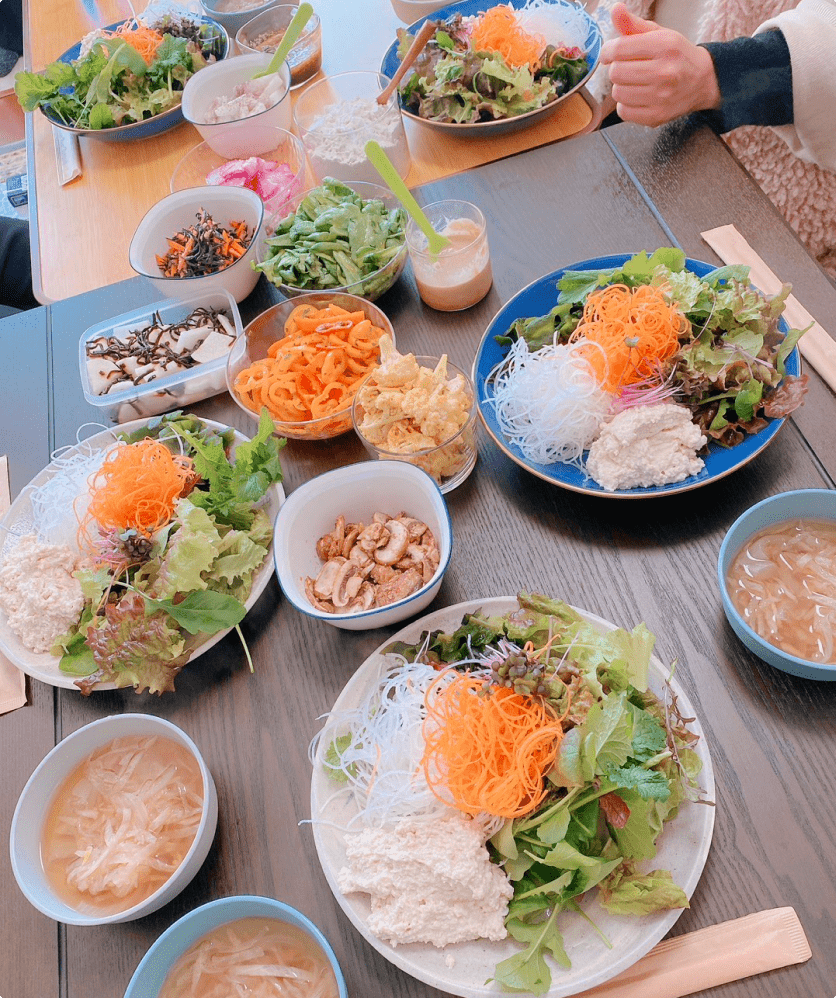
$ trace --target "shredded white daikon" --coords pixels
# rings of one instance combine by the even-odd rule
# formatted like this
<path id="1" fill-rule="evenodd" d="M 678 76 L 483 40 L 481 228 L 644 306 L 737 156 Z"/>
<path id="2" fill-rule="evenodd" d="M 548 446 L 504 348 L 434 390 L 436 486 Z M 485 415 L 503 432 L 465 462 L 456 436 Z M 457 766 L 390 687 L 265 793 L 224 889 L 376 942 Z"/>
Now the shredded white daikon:
<path id="1" fill-rule="evenodd" d="M 166 739 L 128 737 L 115 740 L 102 751 L 93 754 L 70 779 L 76 781 L 69 792 L 59 791 L 54 835 L 46 840 L 45 857 L 58 863 L 66 862 L 64 880 L 75 890 L 96 900 L 131 898 L 135 904 L 137 891 L 148 897 L 177 869 L 192 843 L 202 816 L 203 795 L 188 788 L 185 765 L 178 765 L 178 759 L 201 776 L 189 751 Z"/>
<path id="2" fill-rule="evenodd" d="M 582 8 L 569 6 L 548 0 L 528 0 L 525 6 L 517 10 L 517 18 L 522 28 L 530 33 L 542 35 L 548 44 L 570 46 L 585 47 L 588 23 Z"/>
<path id="3" fill-rule="evenodd" d="M 89 478 L 98 471 L 111 447 L 99 448 L 83 442 L 78 445 L 58 450 L 53 455 L 50 467 L 52 474 L 45 482 L 32 488 L 30 492 L 33 526 L 39 540 L 46 543 L 65 544 L 73 550 L 78 550 L 76 537 L 80 520 L 86 512 L 86 505 L 89 501 Z M 112 446 L 119 446 L 115 439 Z"/>
<path id="4" fill-rule="evenodd" d="M 295 998 L 337 998 L 338 988 L 334 973 L 323 951 L 303 930 L 274 918 L 250 917 L 219 926 L 197 941 L 173 967 L 159 992 L 159 998 Z"/>
<path id="5" fill-rule="evenodd" d="M 493 385 L 493 395 L 486 400 L 494 407 L 501 432 L 509 442 L 517 446 L 527 459 L 543 466 L 563 461 L 582 469 L 583 452 L 597 435 L 610 407 L 611 396 L 601 388 L 585 355 L 594 344 L 547 345 L 531 353 L 526 341 L 521 337 L 514 343 L 505 359 L 491 373 L 487 382 Z"/>
<path id="6" fill-rule="evenodd" d="M 320 744 L 326 747 L 322 755 L 325 768 L 339 779 L 344 777 L 353 792 L 359 812 L 349 824 L 381 825 L 402 817 L 432 818 L 447 811 L 447 807 L 434 796 L 427 785 L 421 763 L 424 750 L 422 727 L 424 716 L 424 699 L 427 688 L 439 679 L 439 672 L 427 664 L 407 662 L 399 656 L 390 655 L 378 690 L 356 709 L 330 714 L 326 724 L 312 744 L 312 756 Z M 393 661 L 403 663 L 393 669 Z"/>

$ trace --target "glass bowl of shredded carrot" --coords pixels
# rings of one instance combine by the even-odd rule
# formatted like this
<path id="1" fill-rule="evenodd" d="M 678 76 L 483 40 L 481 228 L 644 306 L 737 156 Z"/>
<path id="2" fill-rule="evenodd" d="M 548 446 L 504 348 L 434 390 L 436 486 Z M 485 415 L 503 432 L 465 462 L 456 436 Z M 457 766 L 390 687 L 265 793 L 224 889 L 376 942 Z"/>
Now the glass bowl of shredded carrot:
<path id="1" fill-rule="evenodd" d="M 352 404 L 358 388 L 379 365 L 381 336 L 387 335 L 394 341 L 394 329 L 383 311 L 365 299 L 344 293 L 323 292 L 303 295 L 281 302 L 261 314 L 248 325 L 230 352 L 227 363 L 227 385 L 232 398 L 256 422 L 263 406 L 267 406 L 278 434 L 293 439 L 329 439 L 352 429 Z"/>

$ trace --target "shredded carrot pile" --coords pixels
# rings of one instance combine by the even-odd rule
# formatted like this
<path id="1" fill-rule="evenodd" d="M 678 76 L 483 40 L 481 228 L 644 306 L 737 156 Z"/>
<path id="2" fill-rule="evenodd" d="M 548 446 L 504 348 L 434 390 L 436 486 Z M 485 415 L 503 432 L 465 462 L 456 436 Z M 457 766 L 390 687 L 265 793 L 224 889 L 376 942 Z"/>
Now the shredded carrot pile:
<path id="1" fill-rule="evenodd" d="M 679 335 L 688 329 L 688 321 L 675 304 L 669 301 L 663 289 L 647 285 L 632 288 L 618 284 L 605 287 L 588 295 L 581 320 L 572 339 L 599 344 L 601 350 L 589 350 L 587 357 L 601 384 L 608 392 L 618 392 L 625 386 L 638 383 L 659 375 L 662 364 L 676 353 L 679 347 Z"/>
<path id="2" fill-rule="evenodd" d="M 80 540 L 87 537 L 87 529 L 93 520 L 101 529 L 122 531 L 133 529 L 141 536 L 148 537 L 172 519 L 176 501 L 190 486 L 191 471 L 172 454 L 166 446 L 155 440 L 150 438 L 112 450 L 106 457 L 90 486 L 91 497 L 87 513 L 80 527 Z"/>
<path id="3" fill-rule="evenodd" d="M 502 55 L 508 65 L 514 67 L 529 66 L 532 72 L 538 67 L 546 47 L 546 41 L 543 36 L 527 32 L 521 27 L 513 10 L 509 6 L 499 5 L 488 10 L 479 17 L 471 31 L 470 40 L 473 50 L 480 52 L 496 52 Z"/>
<path id="4" fill-rule="evenodd" d="M 482 812 L 513 819 L 528 813 L 541 803 L 547 792 L 546 773 L 554 762 L 563 733 L 561 721 L 544 701 L 519 694 L 506 687 L 493 688 L 485 694 L 483 680 L 466 673 L 455 676 L 446 686 L 430 688 L 426 700 L 426 717 L 423 727 L 425 749 L 422 762 L 428 785 L 436 796 L 468 814 L 475 815 Z"/>
<path id="5" fill-rule="evenodd" d="M 163 35 L 133 20 L 128 20 L 113 31 L 102 31 L 101 38 L 118 38 L 124 41 L 137 51 L 148 66 L 154 61 L 158 49 L 163 40 Z"/>
<path id="6" fill-rule="evenodd" d="M 349 407 L 361 383 L 377 365 L 378 343 L 385 330 L 373 325 L 362 310 L 350 312 L 332 303 L 319 310 L 303 304 L 292 311 L 285 324 L 285 336 L 268 347 L 268 357 L 257 361 L 237 375 L 234 385 L 235 392 L 246 407 L 258 414 L 265 405 L 275 420 L 297 423 L 334 415 Z M 344 428 L 351 426 L 349 416 Z"/>

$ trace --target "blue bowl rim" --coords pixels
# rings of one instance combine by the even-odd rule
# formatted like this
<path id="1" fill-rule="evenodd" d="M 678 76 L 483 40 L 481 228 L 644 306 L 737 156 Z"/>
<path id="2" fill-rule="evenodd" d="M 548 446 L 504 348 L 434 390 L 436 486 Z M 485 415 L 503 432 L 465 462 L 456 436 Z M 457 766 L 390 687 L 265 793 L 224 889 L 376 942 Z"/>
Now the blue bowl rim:
<path id="1" fill-rule="evenodd" d="M 264 903 L 275 911 L 291 915 L 299 920 L 306 930 L 323 950 L 335 974 L 340 998 L 349 998 L 343 973 L 333 949 L 325 936 L 315 923 L 300 911 L 287 904 L 276 899 L 260 895 L 233 895 L 208 902 L 186 913 L 159 935 L 146 952 L 132 975 L 125 992 L 125 998 L 132 996 L 132 990 L 140 975 L 153 960 L 160 947 L 185 924 L 200 919 L 201 915 L 212 909 L 220 909 L 230 907 L 232 903 Z M 177 960 L 190 947 L 191 943 L 178 954 Z M 207 933 L 203 932 L 198 938 Z"/>
<path id="2" fill-rule="evenodd" d="M 734 617 L 733 626 L 738 627 L 755 643 L 773 656 L 802 669 L 803 673 L 796 672 L 792 674 L 809 676 L 810 671 L 819 671 L 831 673 L 836 680 L 836 663 L 826 663 L 816 662 L 787 653 L 758 634 L 741 616 L 732 602 L 726 582 L 724 567 L 725 562 L 730 559 L 729 553 L 731 538 L 734 531 L 756 512 L 777 502 L 782 502 L 792 497 L 817 494 L 819 495 L 834 494 L 834 490 L 823 488 L 809 488 L 779 493 L 765 498 L 747 509 L 739 515 L 727 530 L 720 547 L 717 561 L 718 581 L 724 610 L 731 626 Z M 733 554 L 737 553 L 743 542 L 737 541 Z M 792 515 L 788 514 L 784 519 L 792 519 Z M 754 534 L 754 530 L 746 539 Z"/>
<path id="3" fill-rule="evenodd" d="M 278 546 L 274 543 L 273 554 L 276 577 L 284 595 L 298 611 L 311 618 L 328 622 L 335 620 L 368 620 L 372 627 L 374 618 L 394 608 L 404 608 L 417 599 L 426 594 L 428 589 L 441 582 L 448 569 L 452 556 L 454 541 L 450 512 L 440 488 L 431 476 L 415 465 L 405 461 L 387 461 L 387 464 L 396 464 L 410 468 L 424 476 L 439 494 L 446 519 L 449 547 L 445 558 L 441 561 L 432 579 L 414 593 L 402 600 L 385 606 L 348 614 L 323 614 L 308 605 L 304 606 L 295 600 L 293 594 L 286 589 L 278 562 Z M 379 467 L 380 461 L 365 461 L 324 472 L 295 489 L 286 502 L 280 508 L 274 523 L 274 537 L 278 535 L 279 521 L 291 498 L 299 493 L 312 483 L 326 476 L 360 466 Z"/>

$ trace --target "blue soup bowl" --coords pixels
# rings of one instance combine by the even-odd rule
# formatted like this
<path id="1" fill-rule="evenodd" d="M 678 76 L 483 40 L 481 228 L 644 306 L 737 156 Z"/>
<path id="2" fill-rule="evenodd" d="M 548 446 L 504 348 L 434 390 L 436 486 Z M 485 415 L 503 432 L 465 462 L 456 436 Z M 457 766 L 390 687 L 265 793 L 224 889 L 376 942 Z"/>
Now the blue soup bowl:
<path id="1" fill-rule="evenodd" d="M 775 523 L 795 519 L 820 519 L 836 521 L 836 491 L 824 489 L 809 489 L 781 493 L 763 500 L 745 511 L 728 530 L 720 549 L 718 561 L 718 580 L 724 611 L 731 627 L 746 647 L 765 662 L 792 675 L 815 680 L 836 681 L 836 664 L 812 662 L 785 652 L 756 633 L 735 608 L 727 586 L 727 573 L 732 562 L 742 547 L 757 532 Z"/>
<path id="2" fill-rule="evenodd" d="M 230 922 L 249 917 L 270 917 L 286 922 L 307 932 L 326 955 L 337 981 L 339 998 L 347 998 L 347 990 L 344 978 L 334 952 L 322 932 L 302 913 L 279 901 L 266 897 L 245 895 L 223 898 L 208 903 L 186 914 L 166 930 L 151 946 L 139 964 L 128 985 L 124 998 L 156 998 L 173 965 L 193 944 L 213 929 Z"/>

